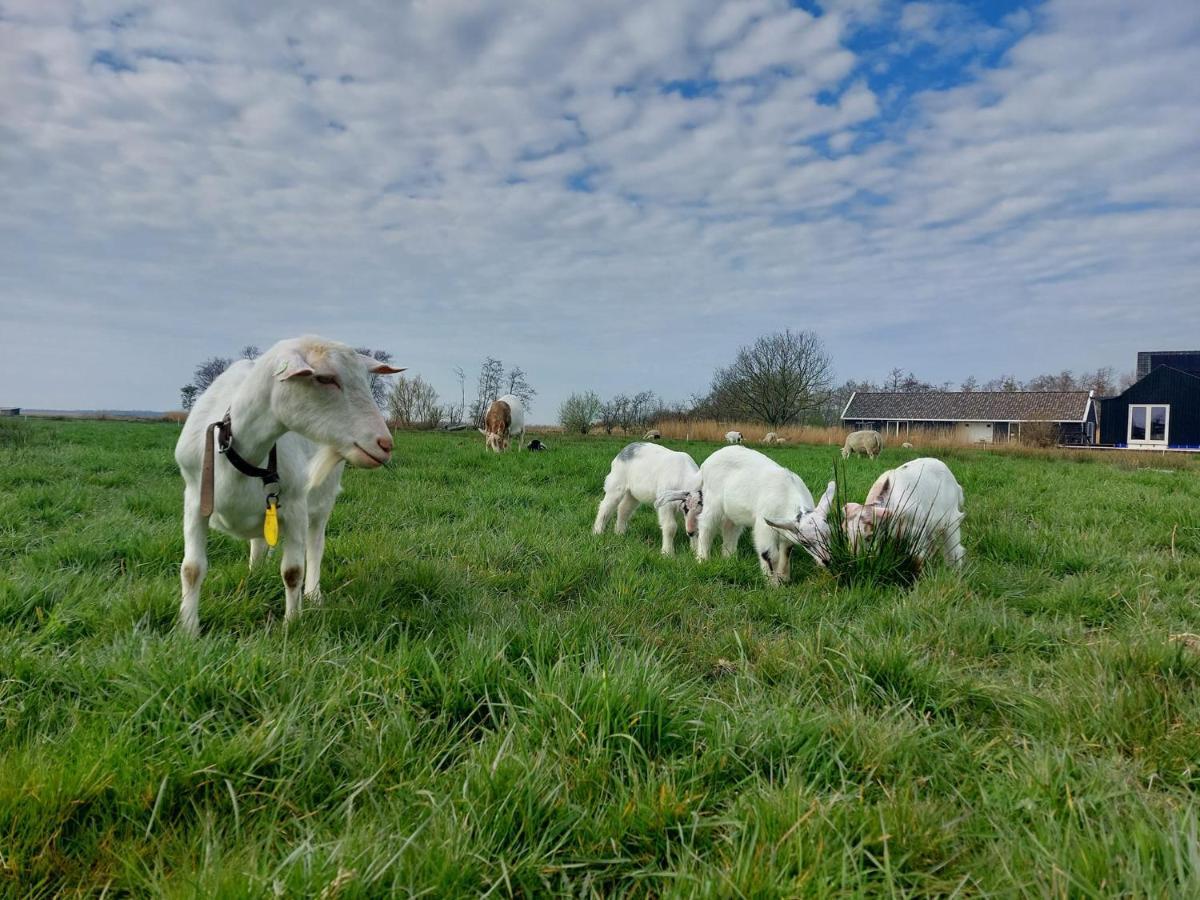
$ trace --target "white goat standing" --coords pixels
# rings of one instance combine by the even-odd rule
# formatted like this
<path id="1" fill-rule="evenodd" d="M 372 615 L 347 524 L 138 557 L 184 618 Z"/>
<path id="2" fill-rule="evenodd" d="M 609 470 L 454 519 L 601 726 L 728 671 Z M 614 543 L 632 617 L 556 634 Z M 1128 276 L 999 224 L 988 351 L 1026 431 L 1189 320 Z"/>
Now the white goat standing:
<path id="1" fill-rule="evenodd" d="M 685 519 L 685 528 L 690 538 L 696 531 L 696 521 L 700 511 L 700 469 L 688 453 L 671 450 L 656 444 L 637 442 L 626 446 L 614 459 L 604 483 L 604 496 L 600 503 L 592 532 L 602 535 L 610 517 L 616 511 L 615 534 L 625 534 L 630 517 L 642 503 L 655 503 L 662 534 L 662 554 L 673 555 L 677 528 L 676 513 L 683 512 Z"/>
<path id="2" fill-rule="evenodd" d="M 877 523 L 894 515 L 904 530 L 916 529 L 919 535 L 918 554 L 922 560 L 939 548 L 948 564 L 961 568 L 965 555 L 961 540 L 963 492 L 952 472 L 942 461 L 932 458 L 918 458 L 882 474 L 871 487 L 863 504 L 849 503 L 845 505 L 845 526 L 847 535 L 853 545 L 871 535 Z"/>
<path id="3" fill-rule="evenodd" d="M 737 431 L 730 431 L 725 434 L 725 439 L 728 444 L 741 444 L 743 441 L 743 436 L 741 432 Z"/>
<path id="4" fill-rule="evenodd" d="M 305 594 L 318 599 L 325 530 L 340 484 L 342 462 L 371 469 L 389 460 L 393 439 L 372 395 L 368 375 L 404 371 L 361 355 L 346 345 L 311 336 L 280 341 L 255 360 L 238 361 L 218 377 L 196 401 L 176 446 L 175 457 L 185 482 L 183 513 L 184 547 L 180 625 L 187 633 L 199 632 L 199 593 L 207 568 L 207 540 L 209 526 L 250 542 L 250 565 L 253 569 L 265 556 L 264 511 L 269 506 L 268 491 L 277 492 L 279 537 L 282 545 L 281 573 L 286 591 L 286 620 L 294 620 L 300 612 L 301 579 Z M 212 454 L 211 517 L 202 510 L 206 436 L 210 426 L 228 416 L 232 451 L 252 467 L 262 467 L 276 447 L 278 483 L 268 488 L 261 478 L 242 474 L 224 452 Z"/>
<path id="5" fill-rule="evenodd" d="M 753 542 L 763 572 L 771 585 L 778 585 L 790 578 L 790 542 L 767 522 L 798 520 L 801 515 L 815 508 L 811 493 L 799 476 L 755 450 L 741 446 L 719 448 L 700 467 L 703 509 L 699 518 L 696 551 L 697 560 L 707 560 L 718 526 L 721 530 L 723 556 L 733 556 L 743 528 L 753 527 Z"/>

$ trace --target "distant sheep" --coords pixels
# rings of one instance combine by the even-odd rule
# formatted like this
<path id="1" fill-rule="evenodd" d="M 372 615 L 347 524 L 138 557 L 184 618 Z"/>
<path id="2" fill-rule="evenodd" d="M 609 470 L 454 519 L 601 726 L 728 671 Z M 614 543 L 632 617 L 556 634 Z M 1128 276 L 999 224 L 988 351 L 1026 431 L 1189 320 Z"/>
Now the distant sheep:
<path id="1" fill-rule="evenodd" d="M 677 528 L 676 513 L 683 512 L 688 537 L 695 535 L 697 518 L 701 510 L 700 485 L 700 469 L 688 454 L 645 442 L 637 442 L 626 446 L 614 459 L 604 483 L 604 493 L 593 527 L 593 533 L 602 535 L 610 517 L 616 511 L 615 534 L 625 534 L 630 517 L 642 503 L 655 503 L 662 535 L 662 554 L 673 555 Z"/>
<path id="2" fill-rule="evenodd" d="M 763 436 L 762 443 L 770 445 L 779 441 L 779 435 L 774 432 L 768 432 Z"/>
<path id="3" fill-rule="evenodd" d="M 661 432 L 656 429 L 651 429 L 644 434 L 643 439 L 647 441 L 652 440 L 660 440 L 662 436 Z"/>
<path id="4" fill-rule="evenodd" d="M 902 448 L 907 449 L 913 449 L 914 445 L 910 442 L 906 441 L 902 443 Z"/>
<path id="5" fill-rule="evenodd" d="M 728 444 L 741 444 L 743 441 L 743 436 L 741 432 L 737 431 L 730 431 L 725 434 L 725 439 Z"/>
<path id="6" fill-rule="evenodd" d="M 506 394 L 493 401 L 487 411 L 485 418 L 485 427 L 477 429 L 485 436 L 485 442 L 488 449 L 498 453 L 508 449 L 511 440 L 515 438 L 515 447 L 521 449 L 525 428 L 523 404 L 519 398 L 511 394 Z"/>
<path id="7" fill-rule="evenodd" d="M 847 437 L 841 451 L 842 459 L 848 459 L 852 452 L 864 454 L 873 459 L 879 454 L 882 449 L 883 444 L 881 436 L 877 431 L 869 430 L 852 432 Z"/>
<path id="8" fill-rule="evenodd" d="M 250 568 L 260 563 L 276 535 L 281 547 L 281 574 L 285 587 L 285 621 L 294 621 L 300 613 L 301 596 L 318 599 L 326 525 L 338 493 L 343 463 L 362 468 L 377 468 L 390 458 L 394 440 L 371 394 L 369 375 L 404 371 L 363 355 L 342 344 L 310 336 L 279 342 L 253 360 L 242 360 L 229 367 L 199 396 L 176 445 L 175 457 L 185 483 L 183 509 L 184 543 L 180 628 L 190 634 L 198 633 L 200 589 L 208 567 L 207 544 L 210 527 L 250 542 Z"/>

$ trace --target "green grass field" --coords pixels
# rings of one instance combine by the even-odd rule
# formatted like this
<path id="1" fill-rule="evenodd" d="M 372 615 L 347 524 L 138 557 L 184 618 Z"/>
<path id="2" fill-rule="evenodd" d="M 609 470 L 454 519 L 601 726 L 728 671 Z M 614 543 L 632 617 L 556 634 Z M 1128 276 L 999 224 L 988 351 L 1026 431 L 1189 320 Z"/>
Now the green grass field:
<path id="1" fill-rule="evenodd" d="M 285 630 L 277 562 L 247 577 L 247 546 L 214 534 L 196 641 L 176 633 L 182 487 L 171 456 L 179 426 L 96 422 L 42 423 L 0 450 L 0 892 L 16 897 L 79 893 L 190 896 L 568 895 L 1200 897 L 1200 653 L 1169 635 L 1200 630 L 1200 470 L 1190 461 L 1030 458 L 970 450 L 942 453 L 966 490 L 966 575 L 935 570 L 909 590 L 840 588 L 797 553 L 791 586 L 767 589 L 751 549 L 699 566 L 685 553 L 663 560 L 653 512 L 643 506 L 625 537 L 589 534 L 608 464 L 623 440 L 551 438 L 551 453 L 487 456 L 477 435 L 400 435 L 391 469 L 349 473 L 329 530 L 324 605 Z M 766 450 L 821 493 L 837 451 L 824 446 Z M 849 463 L 850 490 L 861 496 L 877 474 L 915 454 L 888 448 L 879 460 Z M 716 445 L 690 444 L 698 462 Z"/>

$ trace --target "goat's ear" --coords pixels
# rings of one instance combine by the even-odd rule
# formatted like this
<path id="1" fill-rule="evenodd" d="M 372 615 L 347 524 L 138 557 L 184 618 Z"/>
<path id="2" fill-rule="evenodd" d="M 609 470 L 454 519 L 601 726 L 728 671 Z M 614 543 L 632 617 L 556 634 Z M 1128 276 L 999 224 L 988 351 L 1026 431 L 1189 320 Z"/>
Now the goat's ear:
<path id="1" fill-rule="evenodd" d="M 283 381 L 298 377 L 312 376 L 314 372 L 307 360 L 297 351 L 291 351 L 279 360 L 275 373 L 278 380 Z"/>
<path id="2" fill-rule="evenodd" d="M 794 539 L 799 537 L 799 524 L 795 521 L 789 521 L 781 522 L 768 518 L 763 518 L 769 526 L 786 536 Z"/>
<path id="3" fill-rule="evenodd" d="M 684 500 L 688 495 L 686 491 L 676 490 L 662 492 L 655 498 L 654 506 L 658 508 Z"/>
<path id="4" fill-rule="evenodd" d="M 892 480 L 891 473 L 882 477 L 873 485 L 864 502 L 867 506 L 886 503 L 890 495 L 892 488 Z"/>
<path id="5" fill-rule="evenodd" d="M 828 482 L 826 490 L 817 505 L 817 512 L 827 513 L 831 506 L 835 496 L 837 486 L 835 481 L 832 480 Z"/>
<path id="6" fill-rule="evenodd" d="M 389 363 L 378 360 L 360 353 L 359 358 L 370 374 L 378 374 L 382 375 L 397 374 L 406 371 L 406 367 L 394 367 Z"/>

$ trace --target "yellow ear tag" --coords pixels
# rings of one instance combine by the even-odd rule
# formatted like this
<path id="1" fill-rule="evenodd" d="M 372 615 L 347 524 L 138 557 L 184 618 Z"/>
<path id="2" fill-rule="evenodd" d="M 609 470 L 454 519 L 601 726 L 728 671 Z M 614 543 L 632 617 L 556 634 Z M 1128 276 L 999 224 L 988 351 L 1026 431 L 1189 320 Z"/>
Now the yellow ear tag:
<path id="1" fill-rule="evenodd" d="M 278 537 L 277 500 L 273 497 L 267 500 L 267 506 L 264 519 L 263 534 L 265 540 L 271 548 L 277 545 Z"/>

